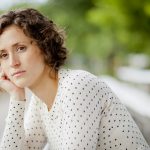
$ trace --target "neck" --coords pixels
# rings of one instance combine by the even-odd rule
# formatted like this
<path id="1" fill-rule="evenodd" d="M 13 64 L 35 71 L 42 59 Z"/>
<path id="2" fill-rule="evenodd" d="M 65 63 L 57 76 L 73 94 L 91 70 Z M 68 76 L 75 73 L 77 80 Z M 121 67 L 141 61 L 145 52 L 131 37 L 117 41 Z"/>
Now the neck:
<path id="1" fill-rule="evenodd" d="M 47 106 L 49 110 L 52 105 L 56 95 L 58 87 L 58 73 L 56 74 L 56 78 L 54 77 L 54 73 L 52 74 L 53 76 L 51 77 L 50 78 L 49 73 L 48 70 L 45 74 L 44 72 L 43 74 L 39 81 L 34 85 L 31 85 L 33 86 L 28 88 L 38 97 L 47 105 Z"/>

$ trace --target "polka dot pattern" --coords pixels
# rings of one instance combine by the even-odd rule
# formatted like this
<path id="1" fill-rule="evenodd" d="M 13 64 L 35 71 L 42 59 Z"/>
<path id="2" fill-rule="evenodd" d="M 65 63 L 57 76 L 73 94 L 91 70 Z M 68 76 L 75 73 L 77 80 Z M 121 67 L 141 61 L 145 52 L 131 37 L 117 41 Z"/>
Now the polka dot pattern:
<path id="1" fill-rule="evenodd" d="M 117 150 L 150 150 L 150 149 L 139 129 L 130 115 L 124 105 L 121 104 L 117 97 L 108 86 L 97 77 L 90 73 L 82 70 L 60 69 L 59 74 L 59 84 L 57 93 L 54 102 L 50 111 L 48 111 L 46 104 L 41 101 L 36 95 L 33 95 L 26 118 L 24 120 L 24 114 L 25 104 L 18 101 L 11 101 L 4 134 L 0 149 L 19 149 L 32 149 L 30 150 L 38 149 L 42 150 L 47 141 L 51 150 Z M 25 128 L 23 128 L 23 123 L 25 124 Z"/>
<path id="2" fill-rule="evenodd" d="M 23 131 L 24 133 L 23 124 L 24 116 L 25 106 L 24 108 L 25 103 L 20 101 L 16 101 L 10 100 L 10 105 L 8 115 L 5 121 L 6 123 L 6 125 L 4 133 L 0 147 L 0 150 L 12 150 L 19 149 L 21 147 L 22 143 L 23 139 L 24 140 L 22 135 L 24 134 Z"/>

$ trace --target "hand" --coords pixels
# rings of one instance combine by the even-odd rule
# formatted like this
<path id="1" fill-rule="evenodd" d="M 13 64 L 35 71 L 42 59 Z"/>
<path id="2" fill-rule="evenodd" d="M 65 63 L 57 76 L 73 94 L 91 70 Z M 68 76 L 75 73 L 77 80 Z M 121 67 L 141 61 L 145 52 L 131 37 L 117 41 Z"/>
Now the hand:
<path id="1" fill-rule="evenodd" d="M 7 76 L 3 71 L 0 66 L 0 91 L 5 91 L 9 93 L 11 97 L 12 97 L 17 100 L 24 100 L 25 98 L 25 89 L 23 88 L 21 88 L 15 85 Z"/>

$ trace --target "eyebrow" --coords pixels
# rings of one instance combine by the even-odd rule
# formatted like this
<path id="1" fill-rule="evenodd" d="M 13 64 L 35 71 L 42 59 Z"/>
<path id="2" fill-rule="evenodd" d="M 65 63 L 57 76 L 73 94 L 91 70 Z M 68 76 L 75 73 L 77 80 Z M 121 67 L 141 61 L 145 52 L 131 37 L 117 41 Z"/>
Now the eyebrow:
<path id="1" fill-rule="evenodd" d="M 11 46 L 14 47 L 15 47 L 22 43 L 25 43 L 23 42 L 18 42 L 16 43 L 15 43 Z M 0 53 L 1 52 L 5 51 L 5 49 L 0 49 Z"/>

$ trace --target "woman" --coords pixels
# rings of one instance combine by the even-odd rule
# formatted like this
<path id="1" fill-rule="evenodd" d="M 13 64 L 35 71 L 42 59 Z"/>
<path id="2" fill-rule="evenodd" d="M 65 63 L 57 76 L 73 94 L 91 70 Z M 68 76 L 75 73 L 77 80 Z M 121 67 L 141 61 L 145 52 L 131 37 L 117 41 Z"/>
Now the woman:
<path id="1" fill-rule="evenodd" d="M 135 123 L 125 108 L 104 82 L 100 81 L 97 77 L 87 71 L 66 69 L 62 68 L 67 56 L 67 50 L 64 46 L 64 40 L 63 36 L 59 31 L 54 23 L 48 19 L 35 9 L 26 9 L 22 10 L 11 11 L 0 16 L 0 60 L 1 68 L 0 87 L 2 88 L 10 94 L 10 103 L 8 115 L 6 121 L 6 125 L 2 141 L 0 147 L 1 150 L 38 150 L 42 150 L 46 143 L 48 143 L 51 150 L 106 150 L 110 149 L 129 150 L 148 150 L 149 147 Z M 33 93 L 30 104 L 25 118 L 24 116 L 26 100 L 25 92 L 25 88 L 30 89 Z"/>

